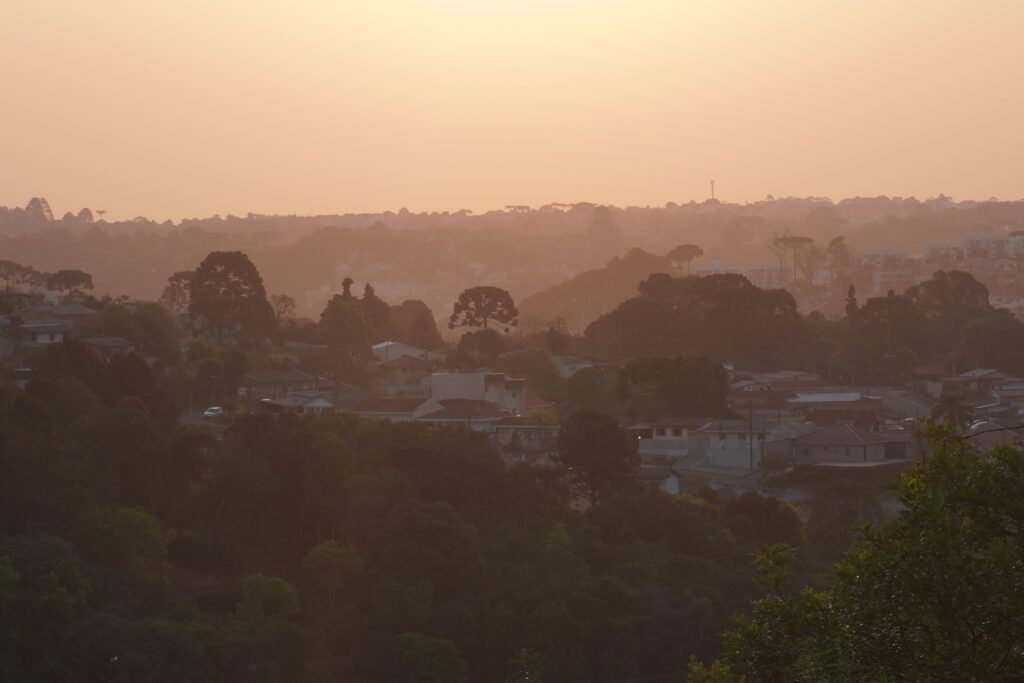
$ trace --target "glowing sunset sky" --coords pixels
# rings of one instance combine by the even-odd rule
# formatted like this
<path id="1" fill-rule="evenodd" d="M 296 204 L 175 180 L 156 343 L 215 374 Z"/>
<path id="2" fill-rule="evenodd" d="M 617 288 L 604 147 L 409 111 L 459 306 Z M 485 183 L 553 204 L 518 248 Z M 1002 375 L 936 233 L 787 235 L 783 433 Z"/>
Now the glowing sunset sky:
<path id="1" fill-rule="evenodd" d="M 704 0 L 93 0 L 0 0 L 0 204 L 23 205 L 34 195 L 46 196 L 58 213 L 86 206 L 107 209 L 114 219 L 145 215 L 159 219 L 234 213 L 320 213 L 407 208 L 417 211 L 579 201 L 657 205 L 706 198 L 709 178 L 716 179 L 719 198 L 736 201 L 774 195 L 951 195 L 957 198 L 1024 198 L 1024 1 L 867 0 L 791 2 Z"/>

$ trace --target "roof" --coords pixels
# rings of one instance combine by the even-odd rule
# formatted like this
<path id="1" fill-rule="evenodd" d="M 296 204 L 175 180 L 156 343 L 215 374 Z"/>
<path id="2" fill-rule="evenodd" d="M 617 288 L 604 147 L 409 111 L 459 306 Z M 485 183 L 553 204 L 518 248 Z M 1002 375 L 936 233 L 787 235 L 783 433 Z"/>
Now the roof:
<path id="1" fill-rule="evenodd" d="M 819 375 L 809 372 L 793 370 L 781 370 L 772 372 L 752 373 L 755 380 L 778 380 L 782 381 L 803 379 L 820 379 Z"/>
<path id="2" fill-rule="evenodd" d="M 860 392 L 836 392 L 814 393 L 799 393 L 798 391 L 797 396 L 789 400 L 789 403 L 803 404 L 814 403 L 849 402 L 859 401 L 865 398 Z"/>
<path id="3" fill-rule="evenodd" d="M 350 408 L 350 412 L 359 413 L 394 414 L 412 414 L 426 400 L 418 398 L 367 397 Z"/>
<path id="4" fill-rule="evenodd" d="M 747 420 L 739 419 L 722 419 L 720 420 L 711 420 L 700 427 L 700 431 L 712 433 L 746 433 L 752 430 L 758 432 L 765 432 L 776 424 L 775 420 L 754 419 L 752 427 Z"/>
<path id="5" fill-rule="evenodd" d="M 381 367 L 389 369 L 400 370 L 423 371 L 430 371 L 434 368 L 431 363 L 423 359 L 407 355 L 402 355 L 397 358 L 382 363 Z"/>
<path id="6" fill-rule="evenodd" d="M 973 370 L 962 373 L 957 377 L 969 380 L 978 379 L 1008 379 L 1012 376 L 995 369 L 978 368 Z"/>
<path id="7" fill-rule="evenodd" d="M 826 409 L 813 409 L 807 416 L 807 420 L 817 426 L 821 427 L 836 423 L 850 422 L 860 428 L 868 430 L 878 422 L 877 408 L 861 409 Z"/>
<path id="8" fill-rule="evenodd" d="M 310 374 L 297 370 L 258 370 L 249 372 L 245 376 L 245 381 L 251 383 L 264 383 L 283 384 L 301 382 L 316 382 L 318 381 L 325 382 Z"/>
<path id="9" fill-rule="evenodd" d="M 680 427 L 690 429 L 697 429 L 709 423 L 710 418 L 704 417 L 666 417 L 654 420 L 649 423 L 649 427 Z"/>
<path id="10" fill-rule="evenodd" d="M 132 348 L 136 345 L 128 340 L 118 337 L 105 337 L 101 336 L 97 337 L 83 338 L 81 341 L 86 344 L 95 347 L 117 349 Z"/>
<path id="11" fill-rule="evenodd" d="M 870 444 L 906 442 L 908 433 L 878 432 L 871 432 L 850 423 L 836 423 L 794 438 L 793 445 L 848 445 L 861 446 Z"/>
<path id="12" fill-rule="evenodd" d="M 410 344 L 407 344 L 403 342 L 389 340 L 372 345 L 372 350 L 377 351 L 386 350 L 396 346 L 400 346 L 416 350 L 422 353 L 426 353 L 425 350 Z"/>
<path id="13" fill-rule="evenodd" d="M 16 312 L 23 317 L 27 316 L 46 316 L 48 315 L 70 317 L 90 315 L 97 313 L 95 309 L 72 303 L 67 304 L 47 305 L 42 305 L 30 306 Z"/>
<path id="14" fill-rule="evenodd" d="M 334 405 L 334 395 L 332 391 L 311 391 L 307 392 L 291 392 L 284 398 L 272 400 L 270 399 L 263 399 L 268 403 L 284 407 L 295 407 L 304 406 L 317 401 L 323 401 L 332 406 Z"/>
<path id="15" fill-rule="evenodd" d="M 426 420 L 460 420 L 464 421 L 481 420 L 499 420 L 509 416 L 510 412 L 498 405 L 489 401 L 470 399 L 445 399 L 437 402 L 442 406 L 441 409 L 421 416 L 417 419 Z"/>
<path id="16" fill-rule="evenodd" d="M 21 331 L 35 334 L 38 333 L 46 333 L 69 332 L 74 331 L 72 326 L 68 321 L 54 320 L 49 320 L 45 321 L 33 321 L 27 322 L 18 327 L 16 331 Z"/>

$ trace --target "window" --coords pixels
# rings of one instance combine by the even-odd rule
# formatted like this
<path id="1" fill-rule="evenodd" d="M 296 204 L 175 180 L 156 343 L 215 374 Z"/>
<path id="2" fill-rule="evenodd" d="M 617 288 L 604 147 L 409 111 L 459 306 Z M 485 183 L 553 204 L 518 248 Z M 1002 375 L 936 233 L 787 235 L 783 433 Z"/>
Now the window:
<path id="1" fill-rule="evenodd" d="M 725 442 L 726 440 L 726 436 L 728 436 L 724 433 L 719 433 L 719 441 L 721 442 Z"/>
<path id="2" fill-rule="evenodd" d="M 677 437 L 681 437 L 682 435 L 682 429 L 680 428 L 673 428 L 672 431 L 672 436 Z"/>
<path id="3" fill-rule="evenodd" d="M 666 434 L 666 430 L 662 428 L 659 428 L 655 430 L 655 435 L 658 436 L 665 436 Z"/>
<path id="4" fill-rule="evenodd" d="M 765 433 L 758 433 L 757 438 L 760 441 L 764 441 L 766 437 Z"/>

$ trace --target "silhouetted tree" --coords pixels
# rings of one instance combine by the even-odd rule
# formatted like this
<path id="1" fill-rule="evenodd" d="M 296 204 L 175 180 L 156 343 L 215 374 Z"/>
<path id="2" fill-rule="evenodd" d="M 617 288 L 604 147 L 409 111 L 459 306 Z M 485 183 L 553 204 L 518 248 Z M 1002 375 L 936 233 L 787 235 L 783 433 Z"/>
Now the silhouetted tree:
<path id="1" fill-rule="evenodd" d="M 859 306 L 856 295 L 856 289 L 854 285 L 850 283 L 847 293 L 845 307 L 845 314 L 848 319 L 852 319 L 856 317 L 859 311 Z"/>
<path id="2" fill-rule="evenodd" d="M 487 328 L 492 321 L 504 326 L 507 332 L 509 326 L 518 325 L 518 311 L 512 298 L 507 291 L 494 286 L 476 286 L 463 291 L 455 303 L 449 322 L 450 329 L 460 326 L 480 327 Z"/>
<path id="3" fill-rule="evenodd" d="M 630 475 L 635 472 L 639 464 L 636 440 L 620 428 L 615 418 L 609 415 L 589 410 L 583 410 L 569 416 L 561 426 L 557 459 L 558 465 L 574 489 L 583 494 L 592 505 L 596 505 L 607 492 L 625 487 Z"/>
<path id="4" fill-rule="evenodd" d="M 93 283 L 92 276 L 89 274 L 77 269 L 64 269 L 48 275 L 46 279 L 46 287 L 51 290 L 63 292 L 72 295 L 83 289 L 93 289 Z"/>
<path id="5" fill-rule="evenodd" d="M 296 307 L 296 302 L 291 296 L 284 294 L 274 294 L 269 297 L 269 301 L 274 312 L 275 320 L 278 325 L 293 314 Z"/>
<path id="6" fill-rule="evenodd" d="M 260 274 L 247 256 L 241 252 L 211 252 L 200 265 L 191 281 L 189 311 L 196 317 L 203 317 L 220 338 L 227 334 L 241 333 L 255 335 L 264 335 L 272 330 L 274 323 L 274 312 L 268 300 Z"/>
<path id="7" fill-rule="evenodd" d="M 693 244 L 684 244 L 676 247 L 667 253 L 667 257 L 674 263 L 685 263 L 687 273 L 689 273 L 692 261 L 701 257 L 705 254 L 700 246 Z"/>
<path id="8" fill-rule="evenodd" d="M 351 381 L 359 379 L 363 368 L 371 356 L 372 329 L 365 317 L 359 302 L 353 299 L 346 299 L 344 295 L 335 295 L 328 303 L 321 315 L 319 325 L 322 336 L 328 347 L 328 352 L 335 369 L 336 381 Z"/>
<path id="9" fill-rule="evenodd" d="M 160 302 L 169 310 L 175 313 L 180 313 L 189 309 L 191 283 L 197 271 L 180 271 L 168 276 L 168 283 L 160 297 Z"/>

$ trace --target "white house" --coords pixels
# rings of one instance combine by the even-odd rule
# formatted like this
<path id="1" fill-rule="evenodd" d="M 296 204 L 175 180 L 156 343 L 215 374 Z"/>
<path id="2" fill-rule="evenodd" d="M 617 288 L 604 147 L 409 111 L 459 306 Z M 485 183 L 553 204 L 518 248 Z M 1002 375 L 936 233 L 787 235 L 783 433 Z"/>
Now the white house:
<path id="1" fill-rule="evenodd" d="M 559 373 L 563 379 L 568 379 L 580 371 L 595 366 L 592 362 L 582 358 L 571 356 L 553 356 L 552 361 L 558 369 Z"/>
<path id="2" fill-rule="evenodd" d="M 490 402 L 500 406 L 514 416 L 526 413 L 526 380 L 509 378 L 503 373 L 496 373 L 484 370 L 469 372 L 437 372 L 423 379 L 428 387 L 428 398 L 439 401 L 453 399 L 464 399 Z"/>
<path id="3" fill-rule="evenodd" d="M 738 468 L 756 468 L 761 460 L 770 429 L 775 425 L 775 421 L 755 419 L 751 422 L 740 419 L 723 419 L 709 421 L 694 433 L 707 438 L 706 453 L 710 465 Z"/>
<path id="4" fill-rule="evenodd" d="M 392 341 L 384 341 L 372 346 L 372 354 L 374 359 L 382 363 L 398 359 L 405 356 L 426 360 L 428 352 L 424 349 L 419 348 L 402 342 Z"/>

